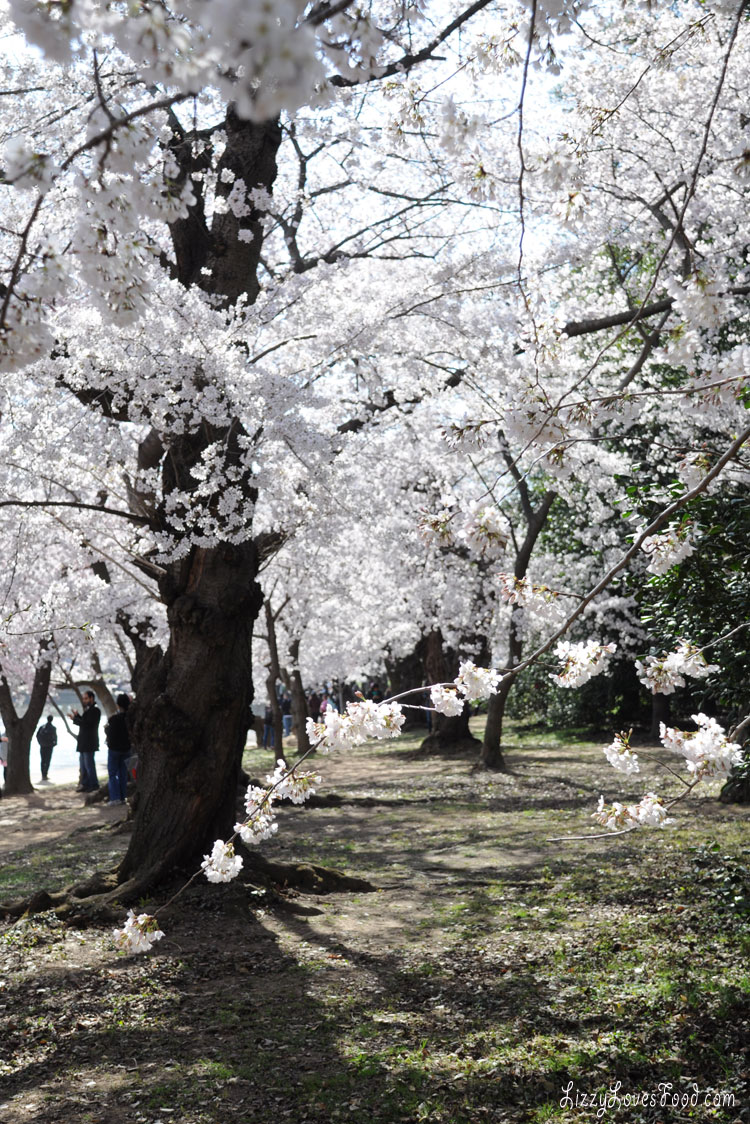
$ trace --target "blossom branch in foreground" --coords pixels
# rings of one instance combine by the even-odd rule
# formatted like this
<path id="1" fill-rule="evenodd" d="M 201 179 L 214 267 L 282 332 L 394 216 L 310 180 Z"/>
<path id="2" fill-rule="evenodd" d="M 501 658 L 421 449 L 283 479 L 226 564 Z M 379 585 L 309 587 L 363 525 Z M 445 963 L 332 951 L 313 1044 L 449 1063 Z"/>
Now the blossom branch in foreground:
<path id="1" fill-rule="evenodd" d="M 560 641 L 556 646 L 555 653 L 562 662 L 562 670 L 557 674 L 550 674 L 550 678 L 561 687 L 574 688 L 582 685 L 593 677 L 606 670 L 609 663 L 609 657 L 617 650 L 614 643 L 603 645 L 592 639 L 585 642 Z"/>
<path id="2" fill-rule="evenodd" d="M 153 915 L 130 912 L 123 928 L 114 932 L 118 947 L 125 952 L 136 953 L 148 951 L 164 934 L 158 927 L 157 914 L 173 903 L 202 872 L 211 883 L 229 882 L 237 877 L 242 867 L 242 857 L 235 855 L 234 844 L 238 837 L 247 845 L 255 845 L 274 835 L 278 828 L 273 805 L 276 800 L 287 799 L 296 804 L 301 804 L 314 793 L 322 778 L 316 773 L 299 771 L 300 764 L 315 750 L 347 749 L 371 739 L 394 738 L 400 733 L 405 717 L 400 703 L 395 698 L 379 703 L 364 699 L 349 704 L 343 714 L 328 710 L 323 724 L 308 719 L 307 727 L 312 746 L 290 769 L 279 759 L 274 773 L 266 777 L 267 788 L 250 784 L 245 795 L 245 819 L 235 825 L 235 834 L 226 842 L 216 839 L 210 855 L 205 855 L 199 870 Z M 463 707 L 467 700 L 487 698 L 496 691 L 501 678 L 499 671 L 478 667 L 470 661 L 464 661 L 453 684 L 431 687 L 431 696 L 445 699 L 444 705 Z"/>
<path id="3" fill-rule="evenodd" d="M 649 656 L 643 661 L 635 661 L 641 683 L 651 690 L 653 694 L 672 694 L 676 688 L 685 686 L 685 675 L 700 679 L 720 670 L 720 666 L 708 664 L 698 647 L 685 639 L 681 639 L 676 650 L 661 657 Z"/>
<path id="4" fill-rule="evenodd" d="M 673 822 L 668 814 L 675 805 L 686 798 L 701 781 L 716 776 L 725 776 L 742 761 L 741 747 L 737 742 L 731 741 L 716 720 L 699 712 L 691 717 L 698 727 L 696 732 L 686 732 L 660 724 L 660 737 L 664 748 L 678 754 L 690 777 L 687 781 L 668 765 L 664 766 L 683 783 L 684 789 L 677 797 L 667 800 L 652 792 L 647 792 L 638 803 L 626 805 L 616 801 L 608 805 L 601 796 L 596 810 L 592 815 L 598 824 L 613 830 L 598 835 L 557 837 L 549 842 L 605 838 L 623 834 L 644 826 L 663 827 Z M 632 732 L 618 734 L 611 745 L 602 750 L 614 769 L 627 774 L 641 772 L 638 757 L 631 752 L 629 739 Z"/>

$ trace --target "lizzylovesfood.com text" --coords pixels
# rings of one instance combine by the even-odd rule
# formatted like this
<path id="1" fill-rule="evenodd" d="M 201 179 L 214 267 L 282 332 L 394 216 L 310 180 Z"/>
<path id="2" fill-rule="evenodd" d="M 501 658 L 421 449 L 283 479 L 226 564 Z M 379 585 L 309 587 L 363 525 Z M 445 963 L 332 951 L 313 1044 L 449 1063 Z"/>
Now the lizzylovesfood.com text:
<path id="1" fill-rule="evenodd" d="M 561 1107 L 594 1110 L 597 1118 L 601 1118 L 612 1109 L 642 1107 L 661 1107 L 684 1108 L 697 1106 L 735 1108 L 735 1095 L 711 1088 L 701 1090 L 693 1083 L 685 1090 L 676 1089 L 672 1082 L 662 1082 L 652 1089 L 623 1092 L 622 1082 L 613 1083 L 606 1092 L 589 1093 L 578 1090 L 572 1081 L 562 1088 L 563 1095 L 559 1103 Z"/>

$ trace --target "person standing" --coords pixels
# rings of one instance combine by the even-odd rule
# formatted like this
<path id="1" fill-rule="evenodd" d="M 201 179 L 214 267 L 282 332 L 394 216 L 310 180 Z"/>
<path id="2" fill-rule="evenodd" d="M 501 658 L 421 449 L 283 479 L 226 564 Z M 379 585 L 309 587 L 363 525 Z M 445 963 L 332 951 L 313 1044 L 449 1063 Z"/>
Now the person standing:
<path id="1" fill-rule="evenodd" d="M 47 782 L 49 769 L 53 750 L 58 741 L 57 731 L 54 725 L 52 716 L 48 714 L 46 723 L 38 729 L 36 736 L 40 749 L 41 771 L 41 778 L 42 782 Z"/>
<path id="2" fill-rule="evenodd" d="M 82 777 L 81 791 L 86 792 L 98 791 L 99 786 L 94 757 L 99 748 L 99 739 L 98 730 L 101 717 L 101 712 L 97 705 L 95 696 L 92 691 L 85 691 L 82 696 L 84 708 L 82 714 L 75 710 L 70 713 L 70 718 L 78 728 L 77 745 L 77 751 L 80 755 Z"/>
<path id="3" fill-rule="evenodd" d="M 308 707 L 309 715 L 313 722 L 318 723 L 321 721 L 321 697 L 315 690 L 308 696 Z"/>
<path id="4" fill-rule="evenodd" d="M 263 748 L 274 748 L 274 727 L 273 710 L 269 703 L 265 708 L 264 712 L 263 727 L 262 744 Z"/>
<path id="5" fill-rule="evenodd" d="M 111 716 L 105 727 L 105 737 L 108 748 L 109 803 L 126 804 L 128 776 L 126 761 L 131 751 L 127 714 L 130 703 L 129 695 L 123 693 L 117 696 L 117 713 Z"/>
<path id="6" fill-rule="evenodd" d="M 283 736 L 288 737 L 291 733 L 293 721 L 291 695 L 285 691 L 281 699 L 280 704 L 283 722 Z"/>

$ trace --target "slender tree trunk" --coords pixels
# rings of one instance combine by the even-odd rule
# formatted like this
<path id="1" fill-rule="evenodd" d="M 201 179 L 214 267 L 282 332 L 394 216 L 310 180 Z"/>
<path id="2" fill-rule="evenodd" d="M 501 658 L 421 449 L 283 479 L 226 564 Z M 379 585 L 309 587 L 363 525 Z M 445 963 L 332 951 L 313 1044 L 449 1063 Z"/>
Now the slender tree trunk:
<path id="1" fill-rule="evenodd" d="M 280 759 L 285 760 L 283 744 L 283 714 L 279 703 L 277 691 L 277 677 L 271 670 L 266 680 L 266 687 L 268 702 L 271 708 L 273 733 L 274 739 L 272 749 L 274 761 Z"/>
<path id="2" fill-rule="evenodd" d="M 308 716 L 307 702 L 299 666 L 299 654 L 300 640 L 296 638 L 289 643 L 289 653 L 292 664 L 292 669 L 288 676 L 288 685 L 290 690 L 292 701 L 293 729 L 296 736 L 298 757 L 310 750 L 310 742 L 307 732 L 306 723 Z"/>
<path id="3" fill-rule="evenodd" d="M 504 715 L 508 697 L 513 684 L 513 677 L 505 676 L 501 682 L 497 693 L 489 698 L 487 720 L 481 753 L 481 761 L 485 768 L 501 771 L 506 768 L 501 746 Z M 508 654 L 508 667 L 515 667 L 520 661 L 523 647 L 522 630 L 523 612 L 514 606 L 509 627 Z"/>
<path id="4" fill-rule="evenodd" d="M 30 777 L 30 755 L 32 738 L 42 716 L 49 686 L 51 671 L 50 661 L 37 666 L 27 709 L 23 715 L 18 715 L 9 686 L 4 676 L 0 680 L 0 711 L 8 738 L 7 751 L 8 766 L 5 787 L 5 795 L 25 795 L 34 792 Z"/>
<path id="5" fill-rule="evenodd" d="M 459 716 L 449 716 L 433 713 L 433 730 L 422 743 L 421 750 L 425 752 L 447 752 L 452 753 L 476 751 L 480 744 L 469 729 L 470 708 L 467 704 Z M 455 678 L 458 668 L 458 657 L 452 650 L 444 648 L 442 633 L 438 628 L 426 636 L 424 661 L 426 674 L 430 683 L 447 682 Z"/>
<path id="6" fill-rule="evenodd" d="M 275 760 L 281 759 L 285 761 L 283 742 L 283 716 L 277 693 L 277 681 L 283 682 L 282 671 L 279 660 L 275 623 L 275 619 L 270 602 L 267 598 L 265 604 L 265 614 L 268 646 L 270 659 L 269 672 L 266 683 L 269 703 L 271 707 L 273 717 L 274 747 Z"/>
<path id="7" fill-rule="evenodd" d="M 510 469 L 515 477 L 527 525 L 527 533 L 517 553 L 514 571 L 515 579 L 525 579 L 534 547 L 557 496 L 555 491 L 546 492 L 536 509 L 532 508 L 526 482 Z M 505 676 L 497 693 L 489 699 L 488 716 L 481 752 L 481 762 L 487 768 L 500 770 L 505 767 L 502 751 L 502 730 L 507 701 L 515 676 Z M 523 649 L 522 627 L 523 615 L 518 606 L 514 606 L 511 615 L 508 637 L 508 668 L 514 668 L 520 663 Z"/>

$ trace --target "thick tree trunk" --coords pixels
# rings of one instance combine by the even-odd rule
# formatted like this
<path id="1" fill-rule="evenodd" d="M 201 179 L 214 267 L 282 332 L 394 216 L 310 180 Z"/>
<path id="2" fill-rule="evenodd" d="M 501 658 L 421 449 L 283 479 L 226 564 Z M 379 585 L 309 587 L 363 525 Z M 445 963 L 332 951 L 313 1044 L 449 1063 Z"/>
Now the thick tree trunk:
<path id="1" fill-rule="evenodd" d="M 481 761 L 484 768 L 500 771 L 505 770 L 505 762 L 502 750 L 502 736 L 504 717 L 507 700 L 513 682 L 511 678 L 506 677 L 501 682 L 497 693 L 489 698 L 487 720 L 481 753 Z"/>
<path id="2" fill-rule="evenodd" d="M 662 722 L 666 724 L 670 721 L 670 701 L 668 696 L 661 693 L 654 693 L 652 696 L 652 702 L 651 725 L 650 732 L 653 737 L 658 738 L 660 731 L 660 725 Z"/>
<path id="3" fill-rule="evenodd" d="M 118 873 L 121 882 L 133 876 L 154 880 L 176 866 L 192 866 L 210 850 L 214 840 L 232 835 L 242 753 L 251 721 L 252 683 L 251 643 L 254 623 L 262 605 L 262 593 L 255 579 L 259 562 L 253 542 L 192 550 L 186 559 L 169 567 L 172 590 L 167 579 L 162 583 L 170 628 L 170 644 L 164 655 L 150 648 L 139 653 L 133 724 L 133 744 L 139 758 L 139 803 L 131 842 Z"/>
<path id="4" fill-rule="evenodd" d="M 171 639 L 165 654 L 137 642 L 136 705 L 133 709 L 133 744 L 139 758 L 139 797 L 131 843 L 119 870 L 119 878 L 147 885 L 177 866 L 194 866 L 217 839 L 232 835 L 241 758 L 252 716 L 252 632 L 264 599 L 256 579 L 259 564 L 258 551 L 247 526 L 248 539 L 240 544 L 222 542 L 210 548 L 193 546 L 179 561 L 168 564 L 158 584 L 166 607 Z M 217 307 L 230 308 L 243 296 L 252 304 L 259 291 L 258 271 L 263 243 L 262 215 L 253 207 L 243 218 L 217 208 L 209 229 L 200 188 L 194 181 L 196 200 L 186 216 L 171 225 L 176 278 L 187 287 L 198 285 L 211 295 Z M 139 449 L 139 466 L 162 469 L 162 497 L 135 497 L 158 529 L 180 539 L 182 518 L 189 528 L 194 518 L 190 499 L 195 489 L 194 470 L 209 449 L 220 449 L 224 465 L 247 501 L 257 499 L 252 472 L 246 454 L 250 438 L 238 418 L 221 427 L 205 421 L 194 433 L 149 434 Z M 259 123 L 239 119 L 230 104 L 223 125 L 225 144 L 216 164 L 218 196 L 227 196 L 236 178 L 249 190 L 259 187 L 271 192 L 276 175 L 276 153 L 282 136 L 279 121 Z M 173 113 L 171 150 L 177 162 L 177 187 L 213 159 L 204 138 L 186 130 Z M 200 500 L 221 523 L 222 484 L 214 495 Z"/>
<path id="5" fill-rule="evenodd" d="M 425 671 L 423 657 L 424 644 L 421 640 L 413 651 L 402 657 L 386 659 L 385 664 L 389 685 L 388 694 L 392 696 L 423 686 L 425 679 Z M 402 728 L 406 730 L 427 726 L 427 712 L 419 709 L 405 709 L 406 718 Z M 424 699 L 418 696 L 412 696 L 403 701 L 416 706 L 427 700 L 427 694 Z"/>
<path id="6" fill-rule="evenodd" d="M 449 716 L 433 713 L 433 730 L 420 746 L 422 752 L 449 753 L 475 752 L 481 743 L 471 733 L 469 727 L 470 709 L 467 704 L 459 716 Z M 431 684 L 452 681 L 458 670 L 458 657 L 452 650 L 444 648 L 442 633 L 438 628 L 426 636 L 424 661 L 427 678 Z"/>
<path id="7" fill-rule="evenodd" d="M 0 711 L 8 740 L 6 753 L 8 764 L 5 791 L 6 795 L 25 795 L 34 792 L 30 777 L 30 755 L 32 738 L 42 716 L 50 681 L 51 664 L 47 662 L 37 667 L 27 709 L 22 716 L 17 713 L 9 686 L 4 676 L 0 680 Z"/>

